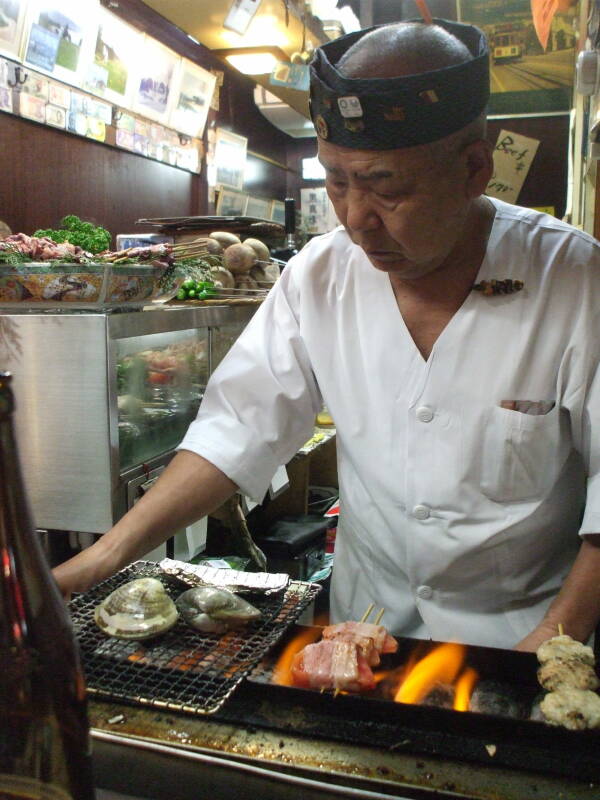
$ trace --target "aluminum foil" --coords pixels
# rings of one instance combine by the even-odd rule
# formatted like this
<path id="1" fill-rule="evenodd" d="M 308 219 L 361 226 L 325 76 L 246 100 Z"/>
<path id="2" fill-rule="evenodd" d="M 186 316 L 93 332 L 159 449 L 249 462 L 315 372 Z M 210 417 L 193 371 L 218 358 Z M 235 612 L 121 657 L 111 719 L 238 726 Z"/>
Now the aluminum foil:
<path id="1" fill-rule="evenodd" d="M 267 595 L 282 591 L 287 587 L 290 581 L 290 575 L 283 573 L 247 572 L 230 569 L 196 565 L 176 560 L 165 558 L 159 562 L 159 566 L 166 574 L 174 576 L 191 586 L 214 586 L 227 589 L 240 594 L 247 593 L 263 594 Z"/>

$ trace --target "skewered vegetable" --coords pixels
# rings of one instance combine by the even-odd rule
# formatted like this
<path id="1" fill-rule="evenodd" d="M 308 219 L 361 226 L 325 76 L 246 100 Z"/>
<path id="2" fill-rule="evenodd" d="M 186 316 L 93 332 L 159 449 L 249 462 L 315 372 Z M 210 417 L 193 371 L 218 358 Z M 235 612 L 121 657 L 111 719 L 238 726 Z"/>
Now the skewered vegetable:
<path id="1" fill-rule="evenodd" d="M 232 233 L 224 231 L 217 231 L 209 234 L 209 238 L 215 240 L 225 248 L 233 244 L 237 244 L 241 243 L 240 238 L 236 235 Z"/>
<path id="2" fill-rule="evenodd" d="M 225 249 L 223 256 L 224 266 L 235 274 L 248 272 L 252 266 L 256 263 L 257 259 L 256 255 L 253 249 L 243 244 L 233 244 Z"/>
<path id="3" fill-rule="evenodd" d="M 253 238 L 248 238 L 244 240 L 243 244 L 252 248 L 256 254 L 258 259 L 264 261 L 269 261 L 271 256 L 269 248 L 261 241 L 257 239 Z"/>

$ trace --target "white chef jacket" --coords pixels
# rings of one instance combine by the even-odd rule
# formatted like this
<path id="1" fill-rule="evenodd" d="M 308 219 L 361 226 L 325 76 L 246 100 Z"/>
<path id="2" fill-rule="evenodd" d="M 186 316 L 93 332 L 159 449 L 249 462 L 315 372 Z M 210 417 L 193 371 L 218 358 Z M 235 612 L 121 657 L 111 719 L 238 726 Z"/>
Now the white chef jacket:
<path id="1" fill-rule="evenodd" d="M 387 275 L 375 269 L 342 228 L 312 240 L 286 267 L 280 279 L 211 379 L 201 406 L 180 447 L 209 459 L 251 497 L 261 500 L 278 465 L 286 463 L 312 434 L 315 414 L 324 400 L 336 423 L 341 512 L 336 544 L 331 603 L 333 621 L 360 618 L 370 602 L 385 609 L 384 624 L 399 635 L 510 648 L 535 627 L 559 589 L 579 547 L 578 533 L 600 532 L 600 262 L 598 241 L 549 216 L 494 200 L 496 216 L 477 281 L 509 278 L 525 282 L 522 292 L 490 297 L 473 290 L 442 332 L 425 362 L 406 328 Z M 549 412 L 535 415 L 500 407 L 503 400 L 541 402 Z"/>

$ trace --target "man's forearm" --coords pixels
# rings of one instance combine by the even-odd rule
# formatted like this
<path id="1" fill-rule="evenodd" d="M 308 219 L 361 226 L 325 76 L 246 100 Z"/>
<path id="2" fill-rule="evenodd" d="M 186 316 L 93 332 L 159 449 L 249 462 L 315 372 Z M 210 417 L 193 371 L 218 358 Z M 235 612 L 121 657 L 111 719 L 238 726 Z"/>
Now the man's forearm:
<path id="1" fill-rule="evenodd" d="M 209 461 L 189 451 L 179 451 L 156 483 L 116 525 L 93 545 L 54 570 L 55 577 L 63 593 L 68 594 L 74 591 L 83 591 L 150 551 L 181 529 L 214 511 L 237 490 L 237 486 Z"/>
<path id="2" fill-rule="evenodd" d="M 559 624 L 563 632 L 584 643 L 593 632 L 600 619 L 600 533 L 584 537 L 576 559 L 562 586 L 561 590 L 549 608 L 542 622 L 530 635 L 517 645 L 518 649 L 535 650 L 543 640 L 559 633 Z"/>

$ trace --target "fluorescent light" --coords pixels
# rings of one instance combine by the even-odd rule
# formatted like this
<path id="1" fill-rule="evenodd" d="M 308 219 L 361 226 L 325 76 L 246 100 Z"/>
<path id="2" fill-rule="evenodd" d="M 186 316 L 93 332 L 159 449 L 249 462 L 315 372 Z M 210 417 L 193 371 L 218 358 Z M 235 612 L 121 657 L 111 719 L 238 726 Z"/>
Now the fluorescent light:
<path id="1" fill-rule="evenodd" d="M 253 53 L 231 54 L 226 56 L 226 60 L 241 73 L 249 75 L 257 75 L 271 73 L 277 63 L 276 57 L 270 52 L 257 52 Z"/>

